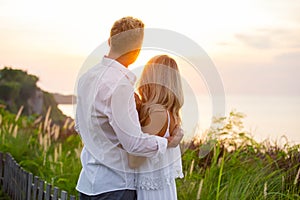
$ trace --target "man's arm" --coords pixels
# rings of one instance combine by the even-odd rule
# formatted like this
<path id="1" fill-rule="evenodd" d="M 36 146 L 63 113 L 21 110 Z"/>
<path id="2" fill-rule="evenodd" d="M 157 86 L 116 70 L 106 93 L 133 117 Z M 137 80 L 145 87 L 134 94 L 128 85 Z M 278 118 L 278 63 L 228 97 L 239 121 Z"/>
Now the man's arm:
<path id="1" fill-rule="evenodd" d="M 163 131 L 165 132 L 165 126 L 167 123 L 167 117 L 166 110 L 162 109 L 156 109 L 155 111 L 150 113 L 148 118 L 147 118 L 145 123 L 146 125 L 142 127 L 142 131 L 145 133 L 147 133 L 153 135 L 157 135 L 162 136 L 164 135 L 164 133 L 161 135 L 162 130 Z M 145 157 L 137 156 L 136 156 L 129 154 L 128 157 L 128 163 L 130 168 L 136 168 L 140 166 L 146 159 Z"/>
<path id="2" fill-rule="evenodd" d="M 134 97 L 134 93 L 133 88 L 131 85 L 124 84 L 117 87 L 112 95 L 111 100 L 111 113 L 109 117 L 109 121 L 117 136 L 121 144 L 125 150 L 129 153 L 133 155 L 139 156 L 152 157 L 157 156 L 163 154 L 166 150 L 168 142 L 166 138 L 156 136 L 143 133 L 140 125 Z"/>
<path id="3" fill-rule="evenodd" d="M 163 137 L 165 133 L 167 126 L 167 114 L 165 109 L 161 109 L 157 108 L 159 109 L 155 109 L 155 111 L 150 113 L 148 118 L 147 118 L 145 123 L 146 125 L 142 127 L 142 131 L 149 134 L 153 135 L 157 135 Z M 176 147 L 180 142 L 183 136 L 183 131 L 178 125 L 174 130 L 171 137 L 167 138 L 169 142 L 168 143 L 168 147 Z M 132 168 L 136 168 L 140 166 L 145 160 L 147 158 L 139 156 L 134 156 L 129 154 L 129 166 Z"/>

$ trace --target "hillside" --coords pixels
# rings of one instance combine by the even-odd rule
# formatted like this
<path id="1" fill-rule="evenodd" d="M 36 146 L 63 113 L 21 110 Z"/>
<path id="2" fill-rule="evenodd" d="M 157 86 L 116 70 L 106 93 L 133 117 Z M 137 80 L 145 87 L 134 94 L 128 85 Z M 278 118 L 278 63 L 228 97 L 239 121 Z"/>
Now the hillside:
<path id="1" fill-rule="evenodd" d="M 28 116 L 33 114 L 45 116 L 49 107 L 51 107 L 51 117 L 54 123 L 61 124 L 66 120 L 66 116 L 58 108 L 58 104 L 55 99 L 53 95 L 41 89 L 36 85 L 39 79 L 37 76 L 29 74 L 26 71 L 13 69 L 8 67 L 4 67 L 0 72 L 0 104 L 4 104 L 9 111 L 16 114 L 23 105 L 22 114 Z"/>

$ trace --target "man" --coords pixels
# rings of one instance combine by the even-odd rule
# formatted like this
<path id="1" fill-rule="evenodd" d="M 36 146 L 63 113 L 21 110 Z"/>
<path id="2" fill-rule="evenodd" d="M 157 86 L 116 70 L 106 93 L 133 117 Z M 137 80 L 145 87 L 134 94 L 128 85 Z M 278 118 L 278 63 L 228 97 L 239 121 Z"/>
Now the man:
<path id="1" fill-rule="evenodd" d="M 144 35 L 144 24 L 139 20 L 132 17 L 125 17 L 115 22 L 111 30 L 109 40 L 110 50 L 107 56 L 105 56 L 99 64 L 92 68 L 83 75 L 78 82 L 77 97 L 76 124 L 76 130 L 80 133 L 84 146 L 81 156 L 82 168 L 76 189 L 80 192 L 80 197 L 82 200 L 89 199 L 102 199 L 127 200 L 136 199 L 136 194 L 134 186 L 134 170 L 129 168 L 128 163 L 128 153 L 138 156 L 152 157 L 154 161 L 160 156 L 164 154 L 167 147 L 176 147 L 179 143 L 183 136 L 181 129 L 176 129 L 173 134 L 174 136 L 168 139 L 142 133 L 139 121 L 134 98 L 134 90 L 133 85 L 135 81 L 135 77 L 133 73 L 126 68 L 137 59 L 141 48 Z"/>

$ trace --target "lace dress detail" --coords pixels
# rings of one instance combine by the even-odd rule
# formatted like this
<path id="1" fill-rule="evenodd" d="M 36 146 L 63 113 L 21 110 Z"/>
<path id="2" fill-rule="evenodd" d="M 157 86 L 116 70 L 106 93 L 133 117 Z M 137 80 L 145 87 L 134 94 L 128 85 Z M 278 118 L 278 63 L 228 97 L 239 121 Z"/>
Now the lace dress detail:
<path id="1" fill-rule="evenodd" d="M 167 196 L 167 199 L 172 200 L 177 199 L 176 187 L 175 180 L 177 178 L 183 178 L 181 158 L 181 154 L 179 146 L 174 148 L 167 149 L 166 153 L 157 160 L 155 160 L 148 158 L 137 170 L 136 178 L 135 183 L 137 191 L 138 200 L 153 199 L 155 198 L 156 200 L 163 199 Z M 166 132 L 164 137 L 169 137 L 170 135 L 169 131 L 170 123 L 170 117 L 169 112 L 167 112 L 168 116 L 168 124 Z"/>
<path id="2" fill-rule="evenodd" d="M 136 185 L 138 189 L 147 190 L 158 190 L 163 189 L 170 186 L 176 178 L 182 178 L 184 177 L 181 169 L 178 169 L 178 170 L 168 174 L 164 174 L 164 171 L 168 171 L 169 169 L 167 168 L 171 168 L 174 166 L 170 165 L 165 168 L 163 168 L 159 170 L 151 172 L 141 173 L 138 174 L 138 178 L 136 180 Z"/>

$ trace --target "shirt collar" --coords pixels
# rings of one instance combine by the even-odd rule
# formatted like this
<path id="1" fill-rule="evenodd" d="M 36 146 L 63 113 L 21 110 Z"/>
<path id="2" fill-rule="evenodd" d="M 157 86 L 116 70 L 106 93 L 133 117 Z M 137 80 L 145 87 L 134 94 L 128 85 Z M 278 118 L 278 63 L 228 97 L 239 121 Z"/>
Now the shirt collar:
<path id="1" fill-rule="evenodd" d="M 136 77 L 134 73 L 132 72 L 127 68 L 116 60 L 109 58 L 105 56 L 104 56 L 102 60 L 102 64 L 105 66 L 112 67 L 117 69 L 121 71 L 134 86 L 135 80 L 136 82 Z"/>

